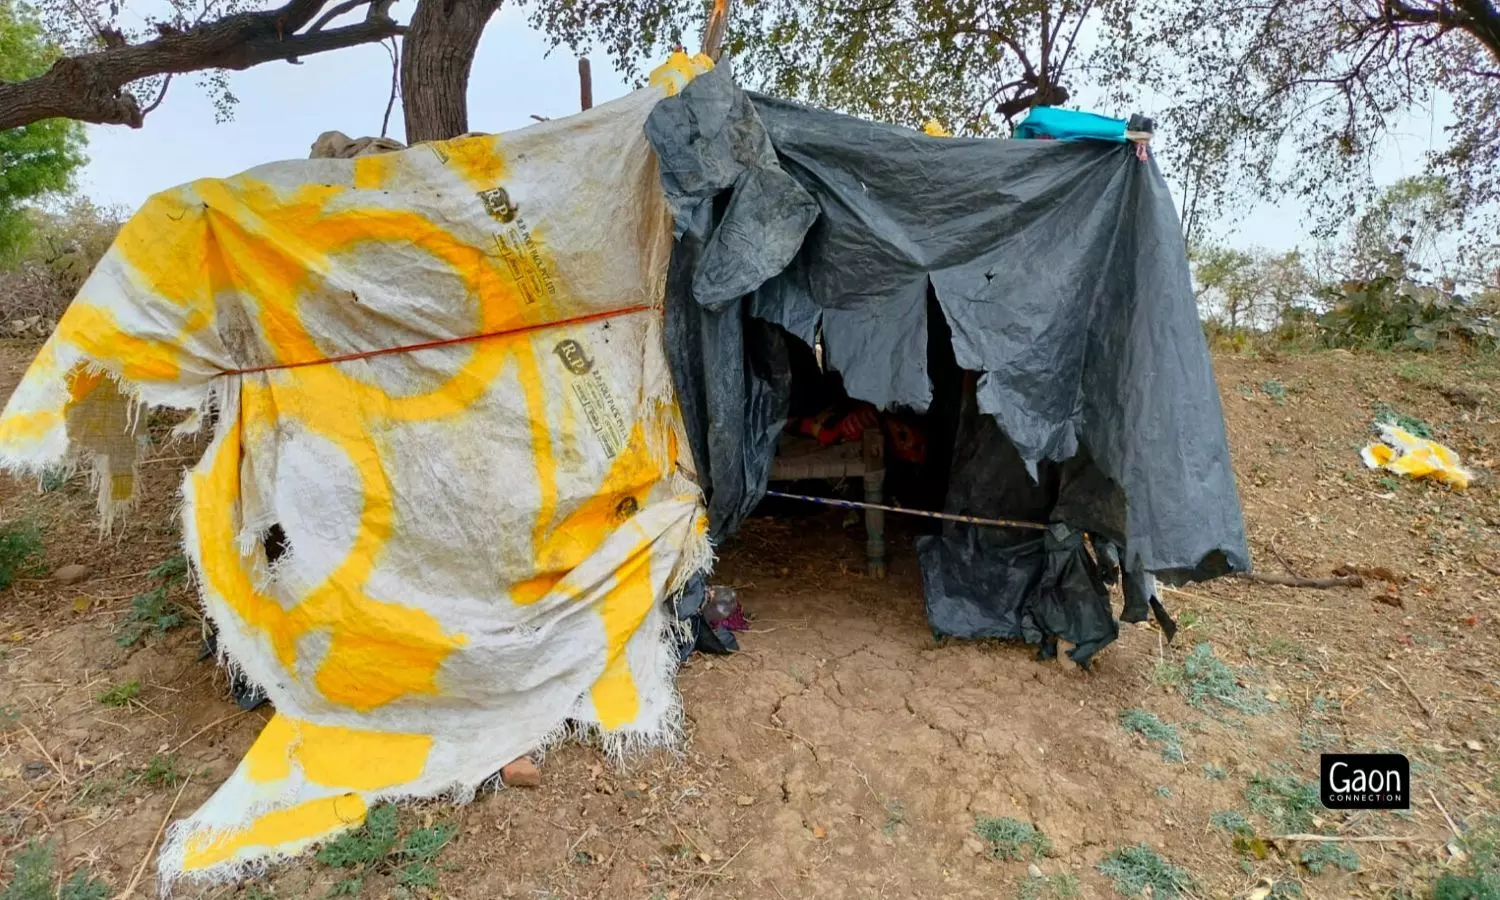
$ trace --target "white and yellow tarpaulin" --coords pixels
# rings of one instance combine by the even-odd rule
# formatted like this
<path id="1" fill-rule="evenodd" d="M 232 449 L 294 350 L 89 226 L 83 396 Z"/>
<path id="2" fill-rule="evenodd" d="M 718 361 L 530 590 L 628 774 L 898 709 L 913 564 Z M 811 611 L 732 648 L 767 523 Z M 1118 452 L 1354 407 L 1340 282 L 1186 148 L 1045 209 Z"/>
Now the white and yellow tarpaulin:
<path id="1" fill-rule="evenodd" d="M 671 223 L 643 126 L 652 106 L 703 67 L 678 56 L 644 89 L 582 115 L 499 136 L 468 137 L 360 159 L 277 162 L 225 180 L 203 180 L 154 196 L 126 226 L 45 345 L 0 417 L 0 466 L 35 472 L 77 463 L 93 467 L 106 520 L 130 507 L 148 407 L 195 410 L 187 428 L 211 421 L 212 443 L 184 481 L 184 542 L 223 653 L 272 698 L 277 712 L 233 775 L 196 813 L 174 825 L 159 861 L 163 885 L 184 874 L 218 879 L 297 852 L 359 822 L 378 798 L 466 796 L 507 762 L 582 726 L 614 750 L 670 742 L 679 726 L 673 618 L 663 605 L 669 592 L 710 561 L 699 494 L 691 475 L 661 338 L 661 302 L 671 243 Z M 272 562 L 265 547 L 284 533 L 287 550 Z"/>
<path id="2" fill-rule="evenodd" d="M 1448 447 L 1435 441 L 1415 435 L 1403 428 L 1389 423 L 1378 423 L 1381 442 L 1369 444 L 1360 451 L 1367 468 L 1380 468 L 1417 479 L 1431 479 L 1459 491 L 1465 491 L 1474 477 L 1473 473 L 1462 465 L 1458 454 Z"/>

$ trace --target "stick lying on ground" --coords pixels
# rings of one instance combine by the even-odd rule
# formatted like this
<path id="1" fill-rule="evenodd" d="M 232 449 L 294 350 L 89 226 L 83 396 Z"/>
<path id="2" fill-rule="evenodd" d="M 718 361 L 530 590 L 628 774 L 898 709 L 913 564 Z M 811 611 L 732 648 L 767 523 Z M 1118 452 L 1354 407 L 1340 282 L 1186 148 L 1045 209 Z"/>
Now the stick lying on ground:
<path id="1" fill-rule="evenodd" d="M 1325 842 L 1329 843 L 1350 842 L 1423 843 L 1431 842 L 1440 844 L 1441 840 L 1430 838 L 1394 836 L 1334 836 L 1311 834 L 1289 834 L 1269 837 L 1268 841 L 1302 842 Z"/>
<path id="2" fill-rule="evenodd" d="M 1242 579 L 1259 583 L 1298 588 L 1327 589 L 1338 587 L 1362 587 L 1365 581 L 1360 575 L 1354 574 L 1321 578 L 1306 578 L 1297 576 L 1253 573 L 1244 573 L 1237 576 Z"/>

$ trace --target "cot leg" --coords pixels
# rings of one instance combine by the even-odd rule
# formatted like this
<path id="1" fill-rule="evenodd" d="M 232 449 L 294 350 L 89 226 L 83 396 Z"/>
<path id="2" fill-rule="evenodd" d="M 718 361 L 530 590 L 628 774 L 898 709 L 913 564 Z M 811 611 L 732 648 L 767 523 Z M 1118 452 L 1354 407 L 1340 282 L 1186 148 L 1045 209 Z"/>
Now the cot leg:
<path id="1" fill-rule="evenodd" d="M 884 436 L 881 430 L 866 430 L 863 435 L 862 455 L 864 466 L 864 494 L 866 503 L 883 504 L 883 485 L 885 473 L 883 461 Z M 865 509 L 865 522 L 867 533 L 867 562 L 868 572 L 871 577 L 882 579 L 886 576 L 886 568 L 884 534 L 884 510 Z"/>

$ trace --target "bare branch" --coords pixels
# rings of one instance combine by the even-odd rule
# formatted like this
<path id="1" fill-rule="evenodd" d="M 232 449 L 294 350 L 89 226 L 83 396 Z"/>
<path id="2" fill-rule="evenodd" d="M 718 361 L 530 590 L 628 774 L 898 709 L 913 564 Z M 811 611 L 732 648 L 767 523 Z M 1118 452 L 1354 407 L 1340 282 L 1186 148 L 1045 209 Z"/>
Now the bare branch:
<path id="1" fill-rule="evenodd" d="M 81 21 L 87 26 L 94 36 L 101 44 L 106 42 L 99 26 L 91 15 L 87 14 L 83 8 L 78 4 L 77 0 L 69 0 L 70 4 Z"/>
<path id="2" fill-rule="evenodd" d="M 163 101 L 174 76 L 173 74 L 168 74 L 165 78 L 161 87 L 155 100 L 144 109 L 141 112 L 142 117 L 149 114 L 159 107 Z"/>
<path id="3" fill-rule="evenodd" d="M 290 0 L 285 5 L 269 13 L 273 21 L 277 23 L 280 29 L 279 36 L 299 31 L 308 24 L 325 4 L 326 0 Z M 266 13 L 254 15 L 268 15 Z"/>
<path id="4" fill-rule="evenodd" d="M 344 0 L 325 13 L 308 29 L 307 34 L 319 32 L 331 21 L 361 6 L 368 5 L 373 0 Z"/>
<path id="5" fill-rule="evenodd" d="M 268 61 L 285 60 L 380 41 L 404 33 L 404 28 L 389 18 L 380 18 L 341 28 L 300 35 L 294 33 L 311 19 L 326 0 L 295 0 L 276 10 L 234 15 L 149 41 L 60 59 L 45 73 L 24 81 L 0 83 L 0 131 L 48 118 L 60 117 L 101 124 L 124 124 L 140 128 L 145 112 L 124 86 L 145 78 L 210 69 L 242 70 Z"/>
<path id="6" fill-rule="evenodd" d="M 1044 3 L 1041 9 L 1041 26 L 1040 31 L 1041 47 L 1038 67 L 1040 76 L 1040 82 L 1045 85 L 1051 82 L 1049 78 L 1053 36 L 1050 29 L 1050 4 Z"/>
<path id="7" fill-rule="evenodd" d="M 1079 32 L 1090 14 L 1094 0 L 1085 0 L 1079 12 L 1072 31 L 1069 37 L 1061 59 L 1057 68 L 1060 75 L 1066 73 L 1066 66 L 1076 45 Z M 1061 27 L 1061 19 L 1058 26 Z"/>
<path id="8" fill-rule="evenodd" d="M 387 105 L 382 122 L 380 137 L 385 138 L 388 133 L 390 119 L 399 91 L 399 76 L 400 72 L 399 57 L 399 50 L 396 38 L 391 37 L 389 45 L 382 43 L 387 49 L 391 59 L 392 66 L 391 89 Z"/>

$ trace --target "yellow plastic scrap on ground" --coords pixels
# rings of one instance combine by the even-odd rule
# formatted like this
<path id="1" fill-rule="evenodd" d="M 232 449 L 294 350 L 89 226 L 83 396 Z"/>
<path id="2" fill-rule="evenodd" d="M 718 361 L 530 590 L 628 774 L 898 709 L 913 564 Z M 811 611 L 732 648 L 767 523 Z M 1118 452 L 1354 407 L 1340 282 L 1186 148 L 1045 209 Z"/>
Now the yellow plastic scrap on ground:
<path id="1" fill-rule="evenodd" d="M 202 180 L 154 196 L 127 224 L 46 343 L 0 417 L 0 467 L 34 473 L 80 463 L 92 466 L 104 520 L 128 511 L 146 438 L 144 406 L 215 412 L 212 443 L 184 480 L 184 542 L 222 652 L 272 699 L 277 711 L 235 772 L 197 812 L 173 825 L 158 862 L 163 886 L 184 875 L 221 881 L 360 824 L 371 804 L 391 797 L 466 797 L 507 762 L 587 728 L 612 752 L 673 742 L 680 728 L 675 620 L 664 598 L 712 561 L 700 495 L 692 478 L 660 330 L 672 224 L 643 125 L 654 104 L 706 68 L 694 62 L 661 83 L 580 115 L 500 136 L 467 137 L 380 155 L 273 163 L 225 180 Z M 287 550 L 270 559 L 267 544 L 279 528 Z"/>
<path id="2" fill-rule="evenodd" d="M 929 136 L 942 137 L 952 137 L 951 133 L 946 130 L 936 119 L 930 119 L 924 125 L 922 131 Z"/>
<path id="3" fill-rule="evenodd" d="M 1430 478 L 1458 490 L 1466 489 L 1474 475 L 1462 466 L 1458 454 L 1440 443 L 1419 437 L 1400 427 L 1387 423 L 1380 423 L 1382 443 L 1373 443 L 1363 448 L 1361 455 L 1367 467 L 1384 469 L 1414 478 Z"/>

